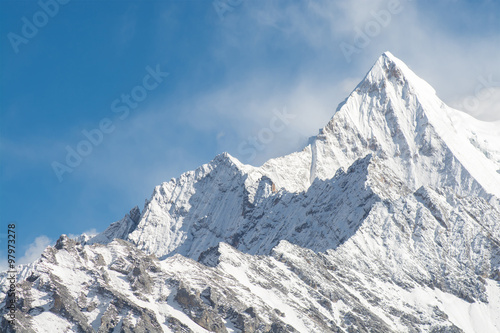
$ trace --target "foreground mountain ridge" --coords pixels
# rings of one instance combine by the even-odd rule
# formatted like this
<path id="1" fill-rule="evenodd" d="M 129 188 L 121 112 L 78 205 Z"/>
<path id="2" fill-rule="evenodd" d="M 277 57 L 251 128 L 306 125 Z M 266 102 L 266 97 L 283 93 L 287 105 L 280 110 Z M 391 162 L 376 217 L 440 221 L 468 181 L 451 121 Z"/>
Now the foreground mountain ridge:
<path id="1" fill-rule="evenodd" d="M 387 51 L 378 60 L 362 81 L 338 108 L 330 121 L 302 151 L 268 161 L 260 167 L 245 165 L 225 152 L 211 162 L 156 187 L 141 213 L 137 206 L 99 235 L 72 240 L 63 235 L 54 247 L 48 247 L 39 261 L 23 267 L 18 277 L 21 282 L 18 323 L 27 332 L 53 332 L 53 326 L 64 332 L 375 332 L 500 332 L 500 129 L 498 125 L 482 122 L 446 106 L 427 83 L 418 77 L 400 60 Z M 1 329 L 8 327 L 4 316 Z"/>

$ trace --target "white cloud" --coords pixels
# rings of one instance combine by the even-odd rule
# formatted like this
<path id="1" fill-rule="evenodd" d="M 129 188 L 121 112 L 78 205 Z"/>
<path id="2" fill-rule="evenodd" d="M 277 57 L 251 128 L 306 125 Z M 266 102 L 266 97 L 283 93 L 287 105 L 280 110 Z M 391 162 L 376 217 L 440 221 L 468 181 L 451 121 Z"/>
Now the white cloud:
<path id="1" fill-rule="evenodd" d="M 44 235 L 36 237 L 34 241 L 29 245 L 23 256 L 19 257 L 16 254 L 16 265 L 24 264 L 28 264 L 33 262 L 38 259 L 47 246 L 51 245 L 53 242 L 50 238 Z M 6 258 L 3 253 L 0 257 L 0 271 L 5 271 L 8 267 L 7 260 L 7 256 Z"/>
<path id="2" fill-rule="evenodd" d="M 450 105 L 455 108 L 468 113 L 478 119 L 485 121 L 495 121 L 500 120 L 500 87 L 491 87 L 477 90 L 476 90 L 474 94 L 461 98 L 457 101 L 453 101 Z"/>
<path id="3" fill-rule="evenodd" d="M 46 247 L 52 244 L 52 240 L 45 235 L 41 235 L 36 238 L 33 243 L 30 244 L 24 254 L 17 262 L 17 264 L 28 264 L 33 262 L 40 257 L 41 253 L 45 250 Z"/>
<path id="4" fill-rule="evenodd" d="M 497 65 L 498 44 L 492 36 L 463 35 L 446 29 L 438 16 L 430 16 L 414 1 L 400 0 L 398 9 L 381 27 L 380 32 L 370 38 L 370 43 L 354 55 L 351 63 L 347 63 L 339 46 L 341 42 L 353 43 L 358 29 L 364 29 L 368 22 L 378 22 L 375 13 L 389 10 L 396 0 L 334 2 L 321 0 L 300 2 L 275 1 L 271 2 L 247 2 L 237 11 L 227 14 L 218 35 L 213 44 L 213 59 L 227 65 L 221 75 L 227 78 L 205 90 L 194 92 L 187 102 L 179 101 L 175 108 L 182 109 L 183 121 L 190 124 L 195 131 L 212 132 L 219 151 L 226 151 L 246 162 L 257 164 L 266 160 L 302 148 L 306 138 L 317 133 L 317 129 L 324 126 L 333 114 L 337 105 L 345 99 L 383 51 L 390 51 L 405 62 L 420 76 L 434 86 L 443 102 L 453 105 L 458 96 L 472 95 L 475 80 L 482 72 L 500 77 L 500 69 Z M 254 136 L 268 125 L 274 109 L 284 107 L 297 116 L 284 131 L 276 135 L 254 161 L 247 161 L 238 154 L 238 145 L 250 136 Z M 135 121 L 142 121 L 148 117 L 150 123 L 161 124 L 166 115 L 159 112 L 140 115 Z M 283 57 L 282 62 L 275 65 L 267 58 L 270 50 Z M 495 113 L 494 102 L 484 100 L 480 109 Z M 286 63 L 294 63 L 294 68 Z M 166 109 L 159 105 L 158 110 Z"/>
<path id="5" fill-rule="evenodd" d="M 226 151 L 248 163 L 258 164 L 263 162 L 269 158 L 278 156 L 301 148 L 309 136 L 317 134 L 319 128 L 323 127 L 333 115 L 338 105 L 356 85 L 351 79 L 335 84 L 327 84 L 323 82 L 316 82 L 305 76 L 294 82 L 284 82 L 276 90 L 276 80 L 261 73 L 256 73 L 235 85 L 222 87 L 197 98 L 195 103 L 183 106 L 185 119 L 197 131 L 213 131 L 216 136 L 220 151 Z M 245 156 L 241 155 L 238 146 L 250 137 L 255 137 L 263 129 L 271 127 L 270 122 L 275 115 L 275 111 L 283 111 L 294 116 L 281 131 L 273 134 L 273 139 L 258 153 L 256 158 L 251 160 L 245 160 Z M 222 132 L 226 135 L 222 136 L 216 134 Z"/>
<path id="6" fill-rule="evenodd" d="M 332 79 L 342 80 L 349 76 L 357 76 L 367 71 L 381 53 L 388 50 L 408 64 L 417 74 L 431 83 L 444 101 L 450 103 L 459 96 L 467 96 L 474 92 L 476 78 L 481 75 L 492 75 L 500 78 L 500 67 L 498 66 L 499 34 L 461 33 L 448 28 L 447 24 L 439 14 L 439 10 L 458 11 L 460 20 L 467 20 L 467 27 L 481 24 L 481 18 L 459 11 L 464 10 L 463 3 L 451 4 L 445 9 L 436 4 L 436 13 L 430 14 L 433 5 L 423 6 L 414 1 L 400 0 L 386 0 L 370 1 L 358 0 L 345 2 L 324 0 L 296 3 L 279 1 L 262 3 L 252 2 L 245 6 L 245 10 L 231 15 L 235 19 L 228 22 L 228 26 L 223 32 L 223 38 L 235 48 L 250 48 L 256 54 L 262 54 L 267 48 L 295 45 L 297 53 L 302 52 L 301 48 L 311 48 L 311 61 L 315 61 L 316 68 L 326 68 L 333 62 L 345 72 Z M 378 34 L 369 38 L 369 44 L 353 55 L 351 64 L 346 62 L 339 46 L 341 42 L 353 44 L 358 30 L 364 30 L 368 22 L 378 22 L 373 14 L 391 8 L 390 3 L 400 2 L 399 11 L 391 15 L 388 24 L 383 23 Z M 309 60 L 301 59 L 300 66 L 304 68 Z M 224 50 L 223 45 L 217 45 L 218 50 Z M 310 70 L 309 77 L 318 74 Z M 282 83 L 279 77 L 275 77 L 275 82 Z M 233 55 L 228 53 L 228 64 Z M 319 59 L 320 54 L 330 55 Z M 272 33 L 274 28 L 279 33 Z"/>
<path id="7" fill-rule="evenodd" d="M 99 232 L 95 229 L 97 228 L 92 228 L 88 230 L 83 232 L 80 234 L 68 234 L 68 238 L 73 239 L 78 237 L 82 234 L 85 234 L 89 236 L 94 236 L 98 234 Z"/>

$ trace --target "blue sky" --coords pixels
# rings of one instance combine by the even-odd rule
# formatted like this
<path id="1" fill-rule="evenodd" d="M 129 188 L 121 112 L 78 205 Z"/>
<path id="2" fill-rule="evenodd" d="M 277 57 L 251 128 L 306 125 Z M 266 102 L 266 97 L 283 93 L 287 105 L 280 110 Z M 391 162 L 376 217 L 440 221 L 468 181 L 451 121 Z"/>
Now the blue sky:
<path id="1" fill-rule="evenodd" d="M 0 5 L 1 66 L 0 107 L 0 174 L 1 234 L 5 234 L 8 222 L 17 224 L 17 253 L 23 263 L 34 259 L 43 247 L 53 242 L 62 234 L 78 234 L 92 229 L 101 231 L 137 205 L 141 208 L 155 186 L 209 161 L 217 154 L 226 151 L 246 163 L 258 165 L 267 159 L 298 150 L 327 122 L 338 105 L 357 84 L 382 52 L 389 50 L 433 86 L 446 103 L 484 120 L 500 120 L 500 1 L 435 1 L 388 0 L 360 1 L 251 1 L 247 0 L 105 1 L 51 0 L 31 1 L 3 0 Z M 268 131 L 277 114 L 290 115 L 274 131 Z M 83 152 L 80 160 L 70 157 L 71 166 L 66 162 L 68 150 Z M 93 145 L 84 133 L 92 133 Z"/>

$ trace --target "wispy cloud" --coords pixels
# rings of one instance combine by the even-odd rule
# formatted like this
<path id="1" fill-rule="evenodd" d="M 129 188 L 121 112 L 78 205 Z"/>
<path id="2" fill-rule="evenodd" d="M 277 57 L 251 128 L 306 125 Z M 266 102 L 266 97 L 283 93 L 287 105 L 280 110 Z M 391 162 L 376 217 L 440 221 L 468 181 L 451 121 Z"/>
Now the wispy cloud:
<path id="1" fill-rule="evenodd" d="M 417 73 L 434 85 L 445 102 L 451 103 L 456 93 L 468 95 L 467 85 L 479 72 L 469 64 L 481 62 L 489 69 L 495 68 L 494 44 L 489 37 L 469 39 L 436 29 L 436 22 L 429 21 L 413 2 L 400 0 L 398 13 L 350 65 L 345 62 L 338 44 L 344 41 L 351 41 L 356 34 L 356 28 L 363 29 L 367 22 L 374 21 L 377 13 L 387 11 L 393 1 L 373 1 L 333 2 L 329 1 L 309 2 L 300 4 L 279 2 L 249 3 L 234 21 L 227 22 L 228 28 L 222 32 L 224 39 L 235 49 L 251 48 L 255 54 L 265 53 L 265 48 L 282 48 L 284 44 L 294 43 L 289 53 L 283 54 L 288 58 L 296 58 L 300 65 L 292 74 L 265 66 L 260 73 L 255 71 L 235 84 L 225 86 L 199 99 L 200 103 L 194 108 L 207 113 L 201 126 L 217 126 L 228 121 L 244 137 L 265 124 L 267 115 L 273 108 L 285 105 L 293 107 L 299 116 L 296 127 L 289 128 L 293 135 L 314 135 L 316 129 L 324 125 L 336 107 L 356 85 L 370 66 L 384 50 L 390 50 L 409 64 Z M 300 44 L 312 49 L 309 57 L 301 55 Z M 273 29 L 277 31 L 280 39 L 274 38 Z M 240 39 L 235 39 L 236 34 L 245 36 Z M 466 51 L 472 45 L 473 51 Z M 293 76 L 293 83 L 288 79 Z"/>
<path id="2" fill-rule="evenodd" d="M 453 101 L 450 105 L 455 108 L 466 112 L 478 119 L 486 121 L 496 121 L 500 120 L 500 83 L 498 86 L 488 87 L 477 86 L 473 94 L 461 98 L 456 101 Z"/>
<path id="3" fill-rule="evenodd" d="M 26 250 L 22 256 L 16 259 L 16 265 L 24 264 L 28 264 L 33 262 L 39 258 L 41 254 L 49 245 L 53 244 L 53 241 L 48 237 L 44 235 L 36 237 L 34 241 L 30 244 L 28 246 Z M 0 271 L 4 271 L 7 270 L 7 258 L 2 256 L 0 259 Z"/>
<path id="4" fill-rule="evenodd" d="M 19 264 L 27 264 L 31 263 L 40 257 L 41 253 L 45 250 L 46 247 L 52 244 L 52 240 L 46 236 L 45 235 L 41 235 L 36 238 L 33 243 L 30 244 L 24 254 L 19 260 Z"/>
<path id="5" fill-rule="evenodd" d="M 119 50 L 121 51 L 128 46 L 135 36 L 136 35 L 137 17 L 135 13 L 136 10 L 137 12 L 138 6 L 134 4 L 129 6 L 128 10 L 121 16 L 120 21 L 120 25 L 117 29 L 117 39 Z"/>
<path id="6" fill-rule="evenodd" d="M 457 96 L 473 95 L 473 85 L 480 73 L 500 72 L 496 63 L 497 36 L 462 35 L 443 28 L 442 24 L 414 1 L 394 0 L 335 2 L 325 0 L 301 2 L 274 1 L 270 2 L 244 2 L 239 10 L 226 16 L 211 47 L 214 66 L 224 63 L 224 78 L 203 91 L 194 91 L 187 101 L 177 101 L 167 107 L 181 110 L 180 120 L 188 124 L 194 131 L 212 133 L 219 150 L 227 151 L 247 162 L 244 156 L 238 156 L 238 144 L 267 126 L 273 110 L 285 107 L 298 117 L 264 149 L 252 163 L 259 164 L 267 159 L 301 148 L 306 138 L 317 133 L 317 129 L 325 125 L 338 105 L 356 85 L 382 52 L 389 50 L 404 61 L 420 76 L 431 83 L 445 102 L 457 106 Z M 377 22 L 382 12 L 389 12 L 394 6 L 398 8 L 384 24 L 379 23 L 383 27 L 348 65 L 338 44 L 352 41 L 358 30 L 363 30 L 368 23 Z M 149 123 L 160 124 L 165 122 L 166 113 L 152 111 L 138 116 L 135 121 L 142 122 L 147 118 Z M 274 61 L 264 63 L 261 58 L 269 58 L 272 53 Z M 485 100 L 480 108 L 491 108 Z M 164 110 L 167 106 L 159 104 L 156 109 Z M 476 111 L 476 116 L 484 112 Z"/>
<path id="7" fill-rule="evenodd" d="M 73 239 L 78 237 L 82 234 L 85 234 L 89 236 L 94 236 L 98 234 L 99 232 L 95 229 L 97 228 L 92 228 L 90 229 L 85 231 L 80 234 L 68 234 L 68 237 Z"/>

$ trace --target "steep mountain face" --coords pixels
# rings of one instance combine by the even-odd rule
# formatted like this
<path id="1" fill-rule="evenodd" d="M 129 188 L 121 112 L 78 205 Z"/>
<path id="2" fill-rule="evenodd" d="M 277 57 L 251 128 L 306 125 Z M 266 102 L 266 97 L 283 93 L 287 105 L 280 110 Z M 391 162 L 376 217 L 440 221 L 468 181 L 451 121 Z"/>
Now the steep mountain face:
<path id="1" fill-rule="evenodd" d="M 332 167 L 346 167 L 354 161 L 372 151 L 389 160 L 392 166 L 412 190 L 424 185 L 429 185 L 437 188 L 445 186 L 460 194 L 467 195 L 473 194 L 485 197 L 489 194 L 500 195 L 500 183 L 497 171 L 500 169 L 499 146 L 491 150 L 491 155 L 486 154 L 471 142 L 474 132 L 463 126 L 473 118 L 449 108 L 435 95 L 435 91 L 424 81 L 418 77 L 403 63 L 389 54 L 384 54 L 337 112 L 315 141 L 313 147 L 317 161 L 314 167 L 314 176 L 330 178 Z M 500 134 L 499 127 L 492 124 L 488 130 Z M 478 141 L 485 141 L 482 137 Z"/>
<path id="2" fill-rule="evenodd" d="M 16 321 L 22 332 L 424 332 L 500 332 L 500 124 L 481 122 L 448 107 L 437 97 L 433 89 L 390 53 L 384 53 L 359 85 L 339 107 L 330 121 L 302 151 L 271 160 L 260 167 L 246 166 L 225 152 L 211 162 L 156 187 L 141 213 L 137 207 L 96 237 L 83 236 L 73 240 L 63 235 L 54 247 L 48 247 L 38 262 L 23 267 L 18 275 L 20 293 Z M 3 309 L 2 332 L 11 330 Z M 2 293 L 6 293 L 6 276 L 2 274 Z"/>

